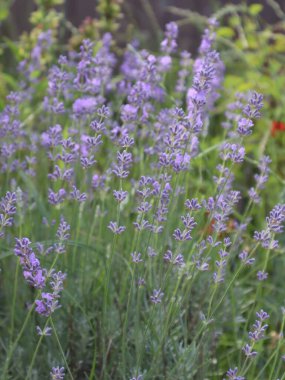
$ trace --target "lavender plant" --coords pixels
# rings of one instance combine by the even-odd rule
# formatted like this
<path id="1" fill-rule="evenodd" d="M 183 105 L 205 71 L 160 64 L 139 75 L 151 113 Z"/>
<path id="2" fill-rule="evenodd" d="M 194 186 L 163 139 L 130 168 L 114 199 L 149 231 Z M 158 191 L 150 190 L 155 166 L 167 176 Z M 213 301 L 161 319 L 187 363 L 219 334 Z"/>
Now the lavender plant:
<path id="1" fill-rule="evenodd" d="M 173 22 L 166 25 L 159 52 L 151 53 L 133 43 L 126 47 L 122 58 L 114 54 L 112 34 L 106 33 L 100 41 L 84 40 L 79 50 L 61 52 L 56 62 L 41 66 L 43 56 L 52 44 L 52 33 L 40 34 L 32 51 L 31 60 L 20 63 L 21 82 L 17 91 L 10 94 L 0 116 L 2 144 L 0 158 L 3 195 L 1 202 L 1 305 L 0 323 L 1 339 L 1 379 L 121 379 L 284 379 L 284 301 L 281 289 L 284 246 L 283 229 L 285 218 L 284 197 L 280 191 L 280 199 L 270 199 L 266 186 L 270 176 L 270 159 L 267 155 L 247 156 L 247 149 L 255 140 L 254 128 L 262 114 L 263 96 L 254 90 L 237 94 L 218 119 L 214 114 L 223 92 L 224 64 L 215 48 L 216 21 L 210 18 L 195 59 L 187 52 L 179 52 L 177 25 Z M 42 78 L 48 78 L 41 98 L 36 91 Z M 276 178 L 273 186 L 284 186 L 284 180 Z M 41 113 L 33 114 L 34 106 L 40 106 Z"/>

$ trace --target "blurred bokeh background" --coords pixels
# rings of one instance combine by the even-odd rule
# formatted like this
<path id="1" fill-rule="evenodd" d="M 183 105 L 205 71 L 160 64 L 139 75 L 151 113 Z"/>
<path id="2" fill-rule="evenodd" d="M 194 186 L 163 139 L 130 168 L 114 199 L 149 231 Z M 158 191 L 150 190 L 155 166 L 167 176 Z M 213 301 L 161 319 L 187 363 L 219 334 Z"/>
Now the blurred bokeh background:
<path id="1" fill-rule="evenodd" d="M 226 6 L 235 5 L 246 6 L 254 3 L 262 4 L 263 8 L 261 15 L 268 23 L 276 23 L 278 19 L 278 12 L 285 11 L 285 0 L 264 0 L 260 1 L 252 0 L 243 2 L 239 0 L 235 1 L 217 0 L 110 0 L 109 3 L 119 3 L 122 14 L 121 32 L 125 31 L 124 29 L 132 27 L 137 31 L 141 31 L 143 38 L 148 41 L 149 46 L 154 46 L 160 37 L 160 33 L 164 25 L 171 20 L 179 20 L 180 24 L 180 46 L 191 51 L 194 51 L 199 41 L 200 32 L 194 26 L 193 14 L 197 13 L 197 19 L 200 15 L 209 16 L 220 9 Z M 24 31 L 28 31 L 31 27 L 29 21 L 30 14 L 36 9 L 36 4 L 34 0 L 0 0 L 0 22 L 1 34 L 15 40 Z M 98 17 L 98 8 L 99 0 L 66 0 L 58 8 L 72 24 L 77 27 L 90 18 Z M 186 10 L 191 11 L 191 15 L 187 15 Z"/>

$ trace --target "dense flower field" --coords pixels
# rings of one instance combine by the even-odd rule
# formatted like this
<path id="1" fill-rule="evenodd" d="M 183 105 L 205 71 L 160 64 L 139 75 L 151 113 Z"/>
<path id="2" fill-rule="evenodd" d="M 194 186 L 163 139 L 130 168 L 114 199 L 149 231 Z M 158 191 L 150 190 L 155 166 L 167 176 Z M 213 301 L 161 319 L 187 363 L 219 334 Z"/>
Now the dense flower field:
<path id="1" fill-rule="evenodd" d="M 135 39 L 118 53 L 111 33 L 105 33 L 100 40 L 83 39 L 79 48 L 57 49 L 54 29 L 38 30 L 30 51 L 17 67 L 17 86 L 7 97 L 0 115 L 1 150 L 0 159 L 1 177 L 0 328 L 0 350 L 1 380 L 64 379 L 122 379 L 137 380 L 158 379 L 285 380 L 285 342 L 283 336 L 285 317 L 285 303 L 283 291 L 285 241 L 283 233 L 285 218 L 284 178 L 278 171 L 278 158 L 267 155 L 267 143 L 284 131 L 282 122 L 272 120 L 263 140 L 261 131 L 264 105 L 268 107 L 266 94 L 260 94 L 256 88 L 237 93 L 235 88 L 224 90 L 224 80 L 227 70 L 216 47 L 217 20 L 208 19 L 196 57 L 180 50 L 177 41 L 179 31 L 176 22 L 167 23 L 159 52 L 150 52 L 140 47 Z"/>

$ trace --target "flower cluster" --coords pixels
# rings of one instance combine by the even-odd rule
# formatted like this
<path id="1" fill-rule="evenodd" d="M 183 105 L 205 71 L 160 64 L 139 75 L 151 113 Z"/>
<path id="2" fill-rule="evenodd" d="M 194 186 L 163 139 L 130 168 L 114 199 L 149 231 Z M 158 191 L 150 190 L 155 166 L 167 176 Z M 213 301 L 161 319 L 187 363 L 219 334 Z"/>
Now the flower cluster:
<path id="1" fill-rule="evenodd" d="M 53 380 L 63 380 L 65 376 L 65 372 L 64 367 L 53 367 L 50 373 L 50 379 Z"/>
<path id="2" fill-rule="evenodd" d="M 202 358 L 211 348 L 211 357 L 219 353 L 224 336 L 228 337 L 228 323 L 244 318 L 244 304 L 247 282 L 238 280 L 243 271 L 249 274 L 256 268 L 257 297 L 263 281 L 269 277 L 268 271 L 269 250 L 279 247 L 276 236 L 284 231 L 285 207 L 281 199 L 266 218 L 264 226 L 257 216 L 260 211 L 263 190 L 269 178 L 271 159 L 265 155 L 255 159 L 253 128 L 261 114 L 263 96 L 256 92 L 238 93 L 223 115 L 223 82 L 225 67 L 215 47 L 217 20 L 209 19 L 196 55 L 178 49 L 178 26 L 175 22 L 168 23 L 157 55 L 140 48 L 138 41 L 132 41 L 118 58 L 115 54 L 118 50 L 111 34 L 107 33 L 97 42 L 81 37 L 81 45 L 50 61 L 45 58 L 56 36 L 43 25 L 37 33 L 29 57 L 19 65 L 23 78 L 19 91 L 10 93 L 0 115 L 0 168 L 7 191 L 0 201 L 0 238 L 11 225 L 19 229 L 14 249 L 26 281 L 33 288 L 29 295 L 34 297 L 27 319 L 35 311 L 46 318 L 44 327 L 36 327 L 39 343 L 53 332 L 48 325 L 54 312 L 61 307 L 67 273 L 73 273 L 67 285 L 71 288 L 69 300 L 74 303 L 73 313 L 59 313 L 62 323 L 68 323 L 68 351 L 74 366 L 68 367 L 69 360 L 64 360 L 69 375 L 82 376 L 116 377 L 112 364 L 116 362 L 116 353 L 122 357 L 117 372 L 124 378 L 132 376 L 132 380 L 142 380 L 144 376 L 158 378 L 163 367 L 165 377 L 191 378 L 196 370 L 196 358 Z M 257 356 L 257 342 L 264 338 L 269 315 L 261 309 L 242 350 L 248 359 Z M 247 367 L 227 369 L 221 361 L 224 377 L 229 380 L 245 380 Z M 50 377 L 54 380 L 64 380 L 64 367 L 52 367 Z M 267 249 L 267 255 L 262 267 L 256 253 L 261 246 Z M 17 320 L 13 308 L 10 337 L 12 343 Z M 97 322 L 101 329 L 98 337 L 89 335 Z M 258 308 L 262 308 L 263 296 L 253 298 Z M 140 364 L 150 362 L 150 369 L 141 373 Z M 5 375 L 17 377 L 12 368 L 7 368 Z M 223 120 L 223 138 L 219 133 L 219 120 Z M 34 225 L 33 233 L 27 234 L 31 219 Z M 80 321 L 80 335 L 77 330 L 73 318 Z M 72 255 L 64 255 L 71 244 L 73 248 Z M 73 217 L 71 226 L 64 218 L 68 215 Z M 2 244 L 9 246 L 10 233 Z M 209 334 L 213 332 L 213 344 L 209 345 Z M 122 335 L 117 332 L 118 320 L 122 328 Z M 21 235 L 34 237 L 35 244 Z M 208 376 L 204 368 L 195 372 Z M 57 265 L 62 260 L 65 266 L 58 270 Z M 211 332 L 206 328 L 210 322 L 214 326 Z M 237 350 L 231 349 L 229 355 L 234 356 Z M 97 295 L 89 303 L 88 296 Z M 135 356 L 136 367 L 131 367 Z M 255 296 L 251 282 L 251 294 Z"/>
<path id="3" fill-rule="evenodd" d="M 260 232 L 256 231 L 254 233 L 254 239 L 261 243 L 262 247 L 269 249 L 274 249 L 278 248 L 279 243 L 274 238 L 276 234 L 282 233 L 284 228 L 283 226 L 285 219 L 285 204 L 278 204 L 271 210 L 268 217 L 266 217 L 266 228 Z"/>
<path id="4" fill-rule="evenodd" d="M 60 271 L 58 272 L 53 271 L 49 274 L 49 278 L 51 278 L 50 284 L 52 291 L 51 293 L 42 292 L 41 299 L 35 301 L 36 308 L 35 309 L 38 314 L 48 317 L 57 309 L 61 307 L 59 303 L 60 294 L 63 289 L 63 282 L 66 278 L 66 274 L 65 274 Z"/>
<path id="5" fill-rule="evenodd" d="M 41 299 L 37 299 L 35 302 L 35 309 L 38 314 L 46 316 L 50 316 L 56 309 L 60 307 L 59 301 L 60 295 L 63 289 L 63 282 L 67 275 L 61 272 L 62 271 L 56 272 L 53 268 L 49 271 L 41 266 L 40 261 L 32 249 L 30 240 L 27 238 L 22 238 L 20 239 L 16 239 L 14 250 L 15 255 L 19 257 L 23 270 L 24 277 L 28 284 L 37 289 L 43 290 L 45 288 L 48 281 L 52 291 L 50 292 L 41 291 Z M 70 227 L 66 222 L 62 216 L 56 235 L 59 240 L 59 242 L 52 245 L 46 249 L 45 254 L 48 254 L 54 251 L 57 255 L 65 253 L 65 241 L 69 239 L 70 235 L 69 234 Z M 43 330 L 39 327 L 37 329 L 39 335 L 50 335 L 50 331 L 48 327 Z M 42 243 L 37 245 L 39 253 L 43 254 L 44 250 Z"/>
<path id="6" fill-rule="evenodd" d="M 31 241 L 27 238 L 23 238 L 19 239 L 16 239 L 16 243 L 14 248 L 14 252 L 16 256 L 18 256 L 23 269 L 23 273 L 24 277 L 29 284 L 37 289 L 41 289 L 45 287 L 47 273 L 46 269 L 42 268 L 39 260 L 36 256 L 31 247 Z"/>
<path id="7" fill-rule="evenodd" d="M 253 203 L 260 203 L 261 199 L 259 194 L 262 189 L 264 189 L 265 185 L 268 180 L 269 174 L 269 164 L 271 163 L 271 159 L 267 156 L 262 156 L 259 163 L 258 167 L 260 171 L 260 173 L 259 174 L 255 174 L 254 177 L 256 183 L 255 187 L 251 187 L 248 192 L 248 194 Z"/>
<path id="8" fill-rule="evenodd" d="M 7 192 L 5 196 L 1 198 L 0 205 L 1 214 L 0 215 L 0 238 L 4 238 L 4 231 L 6 227 L 11 227 L 13 224 L 14 219 L 13 216 L 16 212 L 16 204 L 17 200 L 16 197 L 16 193 Z"/>
<path id="9" fill-rule="evenodd" d="M 252 358 L 256 356 L 258 352 L 254 351 L 254 346 L 256 342 L 262 339 L 263 339 L 265 332 L 268 327 L 269 326 L 263 322 L 268 319 L 270 317 L 269 316 L 265 311 L 261 310 L 260 311 L 256 313 L 257 318 L 254 324 L 253 325 L 253 330 L 249 332 L 248 336 L 250 340 L 250 344 L 247 343 L 242 349 L 242 350 L 246 356 L 247 357 Z"/>

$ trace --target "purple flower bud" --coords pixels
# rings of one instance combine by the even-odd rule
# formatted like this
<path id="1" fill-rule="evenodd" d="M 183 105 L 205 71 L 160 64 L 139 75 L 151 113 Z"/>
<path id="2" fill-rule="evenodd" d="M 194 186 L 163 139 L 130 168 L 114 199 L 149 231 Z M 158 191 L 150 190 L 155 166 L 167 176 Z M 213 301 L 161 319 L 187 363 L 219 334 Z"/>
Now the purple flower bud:
<path id="1" fill-rule="evenodd" d="M 238 374 L 238 369 L 237 367 L 233 369 L 229 369 L 226 374 L 228 379 L 229 380 L 245 380 L 245 377 L 236 375 Z"/>
<path id="2" fill-rule="evenodd" d="M 252 358 L 256 356 L 257 354 L 257 352 L 255 351 L 253 351 L 252 347 L 248 344 L 246 344 L 242 349 L 242 350 L 245 354 L 247 357 Z"/>
<path id="3" fill-rule="evenodd" d="M 263 281 L 267 279 L 268 277 L 268 273 L 267 273 L 263 271 L 258 271 L 257 276 L 257 277 L 259 281 Z"/>
<path id="4" fill-rule="evenodd" d="M 43 330 L 38 326 L 36 326 L 37 334 L 41 336 L 51 336 L 52 330 L 52 328 L 48 326 L 46 326 Z"/>
<path id="5" fill-rule="evenodd" d="M 194 199 L 190 199 L 192 200 L 187 199 L 185 202 L 185 206 L 190 210 L 193 211 L 191 210 L 195 211 L 193 210 L 199 210 L 201 207 L 201 205 L 199 204 L 197 199 L 196 198 Z"/>
<path id="6" fill-rule="evenodd" d="M 73 199 L 79 202 L 83 202 L 86 201 L 87 197 L 86 193 L 80 193 L 80 191 L 75 187 L 77 186 L 73 186 L 73 190 L 70 194 Z"/>
<path id="7" fill-rule="evenodd" d="M 148 255 L 149 257 L 153 257 L 157 256 L 157 252 L 151 247 L 149 245 L 148 250 Z"/>
<path id="8" fill-rule="evenodd" d="M 51 376 L 51 380 L 63 380 L 65 376 L 65 372 L 64 367 L 53 367 L 50 373 Z"/>
<path id="9" fill-rule="evenodd" d="M 175 22 L 171 22 L 166 25 L 165 38 L 161 43 L 161 51 L 162 51 L 169 54 L 176 51 L 177 45 L 176 38 L 177 40 L 178 34 L 178 27 L 176 23 Z"/>
<path id="10" fill-rule="evenodd" d="M 126 198 L 128 194 L 128 192 L 127 191 L 119 190 L 114 190 L 113 193 L 114 197 L 116 200 L 116 201 L 120 203 L 124 201 Z"/>
<path id="11" fill-rule="evenodd" d="M 126 230 L 126 227 L 124 226 L 118 226 L 117 222 L 115 222 L 111 221 L 108 226 L 108 227 L 113 233 L 118 235 L 122 233 Z"/>
<path id="12" fill-rule="evenodd" d="M 150 297 L 151 302 L 155 304 L 161 303 L 162 301 L 162 297 L 163 299 L 164 293 L 160 290 L 162 289 L 155 289 L 154 288 L 153 293 Z"/>
<path id="13" fill-rule="evenodd" d="M 143 261 L 141 257 L 141 253 L 136 252 L 132 252 L 134 253 L 131 253 L 132 261 L 137 264 L 138 263 L 143 262 Z"/>
<path id="14" fill-rule="evenodd" d="M 241 136 L 246 136 L 251 134 L 252 132 L 251 128 L 253 127 L 253 122 L 249 119 L 245 118 L 241 118 L 238 122 L 238 126 L 237 131 Z"/>
<path id="15" fill-rule="evenodd" d="M 84 98 L 77 98 L 73 104 L 73 112 L 77 115 L 90 114 L 94 113 L 98 104 L 98 103 L 95 97 L 88 97 Z"/>
<path id="16" fill-rule="evenodd" d="M 56 205 L 62 203 L 65 199 L 66 195 L 66 191 L 62 188 L 57 193 L 52 191 L 53 190 L 49 189 L 48 194 L 48 200 L 52 205 Z"/>

